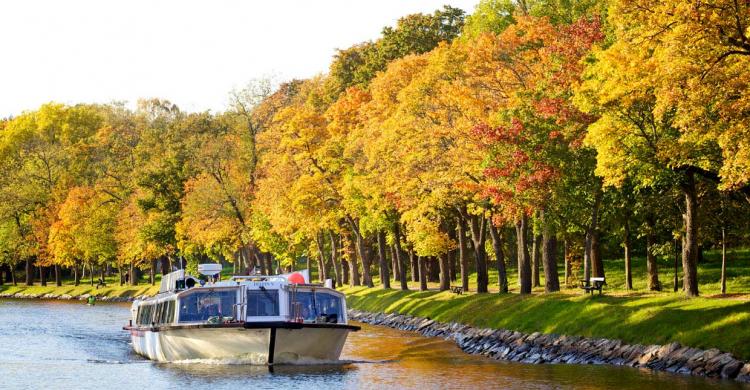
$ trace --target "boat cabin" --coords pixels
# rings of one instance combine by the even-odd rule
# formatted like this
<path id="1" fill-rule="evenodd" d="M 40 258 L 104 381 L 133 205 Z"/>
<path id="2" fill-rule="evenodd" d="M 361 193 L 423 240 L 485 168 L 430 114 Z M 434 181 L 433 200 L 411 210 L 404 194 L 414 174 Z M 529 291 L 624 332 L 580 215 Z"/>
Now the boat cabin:
<path id="1" fill-rule="evenodd" d="M 294 323 L 308 323 L 347 324 L 345 296 L 341 293 L 325 286 L 303 283 L 291 283 L 289 279 L 300 280 L 283 275 L 269 276 L 235 276 L 230 280 L 203 284 L 195 278 L 184 275 L 184 271 L 177 271 L 163 277 L 160 293 L 156 296 L 133 305 L 133 323 L 138 326 L 163 326 L 207 324 L 289 322 Z"/>

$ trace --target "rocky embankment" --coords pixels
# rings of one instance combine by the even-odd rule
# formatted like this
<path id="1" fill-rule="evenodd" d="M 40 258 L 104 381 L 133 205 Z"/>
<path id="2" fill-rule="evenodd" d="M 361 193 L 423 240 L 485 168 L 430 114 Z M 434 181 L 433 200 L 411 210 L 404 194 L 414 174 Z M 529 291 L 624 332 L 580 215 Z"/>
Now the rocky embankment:
<path id="1" fill-rule="evenodd" d="M 87 301 L 91 294 L 74 295 L 62 294 L 58 295 L 53 293 L 41 294 L 33 294 L 17 293 L 13 294 L 9 293 L 0 293 L 0 298 L 25 299 L 46 299 L 69 300 L 74 300 Z M 97 302 L 131 302 L 137 299 L 144 298 L 148 296 L 124 297 L 113 297 L 95 294 Z"/>
<path id="2" fill-rule="evenodd" d="M 529 334 L 514 331 L 497 329 L 482 329 L 456 323 L 442 323 L 430 319 L 397 314 L 370 313 L 354 310 L 349 310 L 349 319 L 369 324 L 385 326 L 401 330 L 414 331 L 429 337 L 438 337 L 455 341 L 464 352 L 482 355 L 499 360 L 536 364 L 608 364 L 635 367 L 676 373 L 727 379 L 750 383 L 750 364 L 736 359 L 731 354 L 714 349 L 702 350 L 681 345 L 677 342 L 665 345 L 653 345 L 627 344 L 619 340 L 535 333 Z"/>

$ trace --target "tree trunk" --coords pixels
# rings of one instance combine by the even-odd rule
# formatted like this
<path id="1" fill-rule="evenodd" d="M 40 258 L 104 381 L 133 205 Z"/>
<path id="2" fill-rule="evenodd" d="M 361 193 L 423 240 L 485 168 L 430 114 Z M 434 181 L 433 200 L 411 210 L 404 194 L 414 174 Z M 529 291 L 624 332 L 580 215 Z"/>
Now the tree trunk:
<path id="1" fill-rule="evenodd" d="M 15 263 L 11 264 L 6 265 L 6 270 L 5 281 L 8 283 L 13 283 L 14 279 L 15 267 Z"/>
<path id="2" fill-rule="evenodd" d="M 348 218 L 353 233 L 356 241 L 356 248 L 362 268 L 362 276 L 364 284 L 370 288 L 374 286 L 372 280 L 370 269 L 370 259 L 368 255 L 365 240 L 359 229 L 359 222 L 351 218 Z M 355 281 L 359 281 L 359 276 L 358 273 Z M 352 269 L 356 269 L 358 267 L 352 267 Z"/>
<path id="3" fill-rule="evenodd" d="M 76 261 L 76 264 L 73 265 L 74 277 L 74 285 L 77 286 L 80 284 L 81 277 L 78 271 L 78 265 Z"/>
<path id="4" fill-rule="evenodd" d="M 151 262 L 149 274 L 149 281 L 152 286 L 156 285 L 155 284 L 155 278 L 157 262 L 154 258 Z"/>
<path id="5" fill-rule="evenodd" d="M 338 286 L 342 286 L 348 282 L 344 280 L 345 276 L 342 270 L 341 262 L 338 258 L 338 248 L 336 243 L 336 239 L 332 231 L 328 231 L 331 248 L 331 260 L 333 265 L 334 271 L 336 278 L 336 283 Z"/>
<path id="6" fill-rule="evenodd" d="M 564 264 L 564 271 L 565 285 L 570 287 L 570 282 L 572 275 L 572 267 L 571 263 L 569 259 L 568 246 L 568 240 L 566 237 L 564 240 L 563 254 Z"/>
<path id="7" fill-rule="evenodd" d="M 497 227 L 495 227 L 493 223 L 490 223 L 488 227 L 492 241 L 493 248 L 496 260 L 496 266 L 498 273 L 498 281 L 499 293 L 508 293 L 508 286 L 506 265 L 502 246 L 503 246 L 502 236 L 498 231 Z"/>
<path id="8" fill-rule="evenodd" d="M 438 258 L 434 257 L 430 257 L 427 261 L 428 269 L 428 282 L 440 282 L 440 275 L 441 271 Z"/>
<path id="9" fill-rule="evenodd" d="M 488 293 L 488 277 L 486 261 L 486 252 L 485 248 L 487 220 L 484 215 L 480 216 L 472 215 L 470 221 L 470 227 L 472 236 L 472 240 L 475 258 L 477 277 L 477 293 Z"/>
<path id="10" fill-rule="evenodd" d="M 57 264 L 55 264 L 54 267 L 55 281 L 55 285 L 59 287 L 60 286 L 62 286 L 60 274 L 60 266 Z"/>
<path id="11" fill-rule="evenodd" d="M 417 259 L 418 267 L 419 271 L 420 291 L 427 291 L 427 280 L 425 258 L 422 256 L 418 256 Z"/>
<path id="12" fill-rule="evenodd" d="M 724 226 L 722 226 L 722 255 L 721 278 L 721 294 L 726 294 L 726 230 Z"/>
<path id="13" fill-rule="evenodd" d="M 137 272 L 133 263 L 132 261 L 129 265 L 129 281 L 131 286 L 137 286 L 138 284 Z"/>
<path id="14" fill-rule="evenodd" d="M 355 242 L 351 242 L 349 248 L 349 259 L 348 257 L 350 276 L 350 282 L 352 286 L 358 286 L 362 285 L 359 270 L 359 265 L 357 262 L 357 256 L 356 252 L 357 250 Z"/>
<path id="15" fill-rule="evenodd" d="M 168 256 L 162 256 L 160 260 L 161 272 L 162 276 L 163 276 L 171 272 Z"/>
<path id="16" fill-rule="evenodd" d="M 270 275 L 274 273 L 273 264 L 274 256 L 270 253 L 266 253 L 264 256 L 264 260 L 266 264 L 266 269 L 267 275 Z"/>
<path id="17" fill-rule="evenodd" d="M 457 269 L 458 271 L 457 264 L 457 255 L 456 257 L 457 252 L 454 250 L 450 250 L 448 254 L 449 254 L 449 269 L 450 279 L 452 283 L 454 283 L 458 280 Z"/>
<path id="18" fill-rule="evenodd" d="M 591 241 L 591 251 L 592 271 L 595 277 L 605 277 L 605 273 L 603 261 L 601 251 L 600 238 L 600 234 L 598 230 L 594 230 L 592 234 Z"/>
<path id="19" fill-rule="evenodd" d="M 40 277 L 40 285 L 43 286 L 47 286 L 47 271 L 46 267 L 40 266 L 39 265 Z"/>
<path id="20" fill-rule="evenodd" d="M 321 256 L 322 257 L 319 257 L 317 262 L 318 268 L 318 279 L 320 283 L 325 283 L 326 279 L 328 279 L 327 272 L 326 274 L 325 258 Z"/>
<path id="21" fill-rule="evenodd" d="M 698 249 L 698 239 L 697 212 L 698 202 L 693 172 L 688 172 L 685 183 L 683 183 L 683 190 L 685 197 L 685 211 L 683 215 L 685 236 L 684 240 L 682 261 L 683 265 L 683 289 L 688 297 L 695 297 L 699 295 L 697 275 Z"/>
<path id="22" fill-rule="evenodd" d="M 394 283 L 395 283 L 399 282 L 400 278 L 400 268 L 398 262 L 398 257 L 396 253 L 396 246 L 394 245 L 390 245 L 391 267 L 391 268 L 393 272 L 393 279 Z"/>
<path id="23" fill-rule="evenodd" d="M 447 251 L 439 256 L 439 265 L 440 271 L 439 275 L 440 291 L 445 291 L 450 289 L 449 260 Z"/>
<path id="24" fill-rule="evenodd" d="M 343 283 L 346 284 L 350 284 L 350 278 L 349 280 L 350 274 L 350 269 L 348 260 L 344 259 L 341 259 L 342 272 L 343 278 Z"/>
<path id="25" fill-rule="evenodd" d="M 379 264 L 380 270 L 379 270 L 381 281 L 383 288 L 390 289 L 390 275 L 387 262 L 385 246 L 386 244 L 385 232 L 381 230 L 377 232 L 377 240 L 378 250 Z"/>
<path id="26" fill-rule="evenodd" d="M 540 287 L 540 253 L 542 237 L 541 235 L 533 235 L 532 250 L 531 257 L 532 269 L 532 287 Z"/>
<path id="27" fill-rule="evenodd" d="M 560 286 L 556 260 L 557 248 L 557 240 L 556 235 L 552 232 L 543 210 L 540 213 L 542 225 L 542 261 L 545 278 L 545 292 L 548 293 L 560 291 Z"/>
<path id="28" fill-rule="evenodd" d="M 624 236 L 623 240 L 624 248 L 625 274 L 625 286 L 626 290 L 633 290 L 632 281 L 632 247 L 630 227 L 630 222 L 629 217 L 626 217 L 624 224 Z"/>
<path id="29" fill-rule="evenodd" d="M 398 223 L 396 223 L 394 229 L 395 242 L 397 261 L 399 265 L 400 277 L 400 284 L 401 290 L 405 291 L 409 290 L 407 281 L 406 268 L 406 258 L 400 244 L 400 228 Z"/>
<path id="30" fill-rule="evenodd" d="M 93 286 L 94 286 L 94 266 L 92 262 L 90 265 L 90 285 Z"/>
<path id="31" fill-rule="evenodd" d="M 648 231 L 646 237 L 647 264 L 648 282 L 648 288 L 652 291 L 660 291 L 661 287 L 658 278 L 658 268 L 655 256 L 654 255 L 655 235 L 655 221 L 653 215 L 649 215 L 647 218 Z"/>
<path id="32" fill-rule="evenodd" d="M 28 286 L 32 286 L 34 282 L 34 271 L 33 262 L 31 258 L 27 258 L 26 261 L 26 277 L 25 284 Z"/>
<path id="33" fill-rule="evenodd" d="M 526 236 L 527 232 L 528 217 L 523 213 L 520 218 L 517 219 L 516 224 L 518 255 L 518 261 L 520 289 L 520 294 L 530 294 L 532 289 L 531 272 L 531 266 L 528 249 L 528 244 Z"/>
<path id="34" fill-rule="evenodd" d="M 673 285 L 673 291 L 678 293 L 679 287 L 679 267 L 681 260 L 680 239 L 674 239 L 674 246 L 675 254 L 674 258 Z"/>
<path id="35" fill-rule="evenodd" d="M 319 268 L 318 274 L 320 282 L 323 284 L 328 277 L 326 267 L 325 265 L 326 259 L 323 240 L 324 239 L 322 231 L 316 234 L 316 240 L 315 240 L 318 252 L 318 270 Z"/>
<path id="36" fill-rule="evenodd" d="M 468 272 L 468 252 L 466 240 L 466 232 L 467 228 L 465 219 L 461 217 L 457 217 L 457 234 L 459 246 L 459 263 L 461 282 L 463 291 L 469 291 Z"/>
<path id="37" fill-rule="evenodd" d="M 411 276 L 412 282 L 416 282 L 420 280 L 419 272 L 416 255 L 413 250 L 409 251 L 410 266 Z"/>
<path id="38" fill-rule="evenodd" d="M 13 286 L 17 286 L 17 282 L 15 272 L 16 265 L 14 264 L 11 268 L 11 279 Z"/>
<path id="39" fill-rule="evenodd" d="M 590 223 L 586 230 L 584 261 L 584 280 L 589 281 L 591 276 L 604 277 L 603 263 L 600 255 L 599 248 L 598 225 L 599 208 L 601 203 L 602 195 L 601 185 L 596 187 L 595 194 Z"/>
<path id="40" fill-rule="evenodd" d="M 268 271 L 266 261 L 266 256 L 263 252 L 258 252 L 257 257 L 258 255 L 258 260 L 260 267 L 260 271 L 262 275 L 268 275 Z"/>

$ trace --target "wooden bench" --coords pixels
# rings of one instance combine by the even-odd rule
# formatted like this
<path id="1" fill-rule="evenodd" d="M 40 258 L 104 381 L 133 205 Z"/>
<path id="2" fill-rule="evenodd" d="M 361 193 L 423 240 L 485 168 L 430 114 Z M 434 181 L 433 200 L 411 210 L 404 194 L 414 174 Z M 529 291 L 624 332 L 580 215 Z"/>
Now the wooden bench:
<path id="1" fill-rule="evenodd" d="M 99 289 L 101 287 L 105 287 L 107 286 L 105 281 L 101 279 L 99 279 L 97 285 L 96 284 L 96 289 Z"/>
<path id="2" fill-rule="evenodd" d="M 454 294 L 461 295 L 463 292 L 463 287 L 461 286 L 451 286 L 450 288 L 451 292 L 456 293 Z"/>
<path id="3" fill-rule="evenodd" d="M 588 281 L 584 279 L 580 280 L 580 288 L 584 290 L 585 293 L 589 293 L 593 294 L 594 290 L 598 290 L 600 295 L 602 294 L 602 289 L 605 284 L 606 286 L 606 281 L 604 277 L 591 277 Z"/>

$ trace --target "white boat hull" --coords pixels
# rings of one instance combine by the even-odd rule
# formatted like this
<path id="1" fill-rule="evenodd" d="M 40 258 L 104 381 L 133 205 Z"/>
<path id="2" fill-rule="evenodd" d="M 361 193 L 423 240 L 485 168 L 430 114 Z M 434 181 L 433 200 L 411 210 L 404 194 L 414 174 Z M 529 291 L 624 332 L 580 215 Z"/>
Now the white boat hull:
<path id="1" fill-rule="evenodd" d="M 331 362 L 338 360 L 350 329 L 345 327 L 303 327 L 299 329 L 282 328 L 266 328 L 222 327 L 216 328 L 206 327 L 184 328 L 174 327 L 165 329 L 152 330 L 130 328 L 132 344 L 135 352 L 152 360 L 163 362 L 172 362 L 199 359 L 215 359 L 219 360 L 234 359 L 251 364 L 306 363 Z"/>

